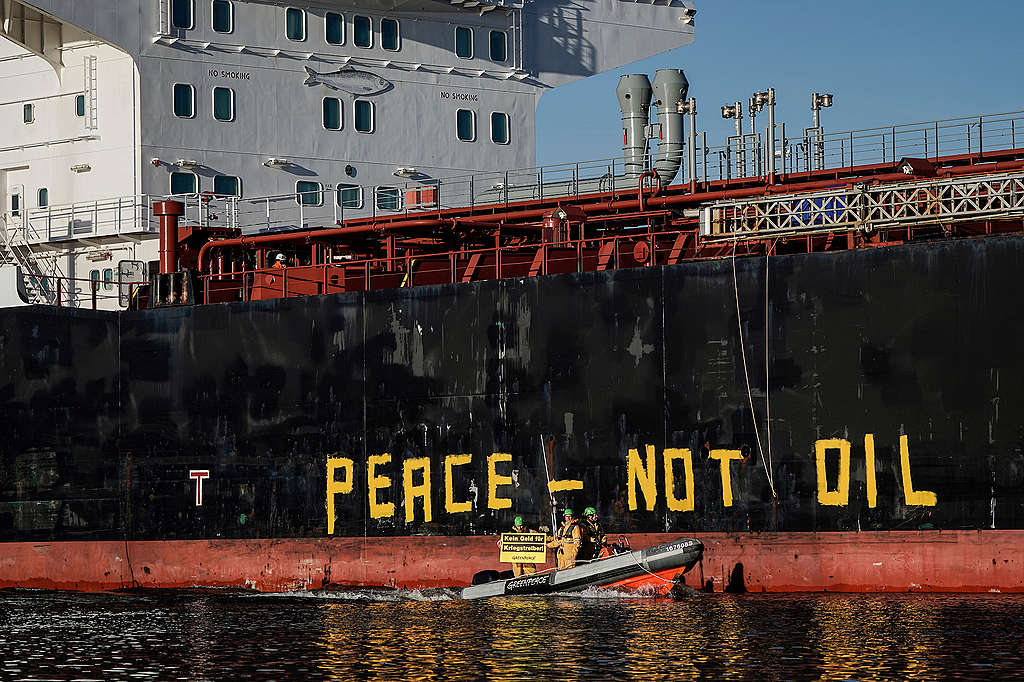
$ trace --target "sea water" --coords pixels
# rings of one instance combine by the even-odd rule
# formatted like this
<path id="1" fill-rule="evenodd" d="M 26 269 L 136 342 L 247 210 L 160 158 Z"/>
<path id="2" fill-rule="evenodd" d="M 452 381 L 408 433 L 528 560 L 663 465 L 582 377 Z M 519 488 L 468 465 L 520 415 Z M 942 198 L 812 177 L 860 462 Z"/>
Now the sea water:
<path id="1" fill-rule="evenodd" d="M 598 591 L 580 594 L 459 601 L 448 591 L 365 590 L 300 592 L 268 595 L 204 590 L 93 594 L 26 591 L 0 592 L 0 679 L 23 680 L 404 679 L 491 679 L 504 680 L 610 678 L 665 679 L 879 679 L 1018 678 L 1024 675 L 1024 596 L 921 594 L 691 594 L 680 600 L 630 598 Z"/>

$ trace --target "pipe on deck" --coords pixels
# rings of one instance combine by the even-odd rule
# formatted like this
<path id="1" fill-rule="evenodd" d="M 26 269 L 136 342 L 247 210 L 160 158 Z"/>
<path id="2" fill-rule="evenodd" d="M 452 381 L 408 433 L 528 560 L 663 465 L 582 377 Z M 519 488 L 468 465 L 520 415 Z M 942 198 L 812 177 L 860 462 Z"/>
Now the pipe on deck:
<path id="1" fill-rule="evenodd" d="M 159 218 L 160 230 L 160 271 L 162 275 L 177 271 L 178 220 L 184 213 L 184 205 L 181 201 L 165 200 L 154 202 L 152 208 L 154 215 Z"/>
<path id="2" fill-rule="evenodd" d="M 662 210 L 684 204 L 697 204 L 725 199 L 735 199 L 760 195 L 783 194 L 854 185 L 860 183 L 875 184 L 889 182 L 910 181 L 912 177 L 900 172 L 857 176 L 838 179 L 818 180 L 781 186 L 758 186 L 699 193 L 684 193 L 643 198 L 641 190 L 637 199 L 600 201 L 572 204 L 596 220 L 601 213 L 612 214 L 617 212 L 638 209 L 642 211 Z M 385 226 L 372 223 L 347 227 L 303 231 L 292 233 L 228 239 L 209 242 L 199 250 L 198 271 L 203 272 L 206 254 L 212 250 L 237 246 L 281 243 L 386 232 L 395 232 L 415 228 L 434 228 L 454 224 L 451 217 L 394 221 Z M 506 222 L 517 220 L 540 220 L 551 207 L 488 214 L 475 221 L 471 217 L 454 219 L 455 224 L 470 227 L 484 227 L 497 221 L 506 229 L 514 227 Z M 987 164 L 982 168 L 975 166 L 940 168 L 937 175 L 945 177 L 1024 169 L 1024 159 Z"/>

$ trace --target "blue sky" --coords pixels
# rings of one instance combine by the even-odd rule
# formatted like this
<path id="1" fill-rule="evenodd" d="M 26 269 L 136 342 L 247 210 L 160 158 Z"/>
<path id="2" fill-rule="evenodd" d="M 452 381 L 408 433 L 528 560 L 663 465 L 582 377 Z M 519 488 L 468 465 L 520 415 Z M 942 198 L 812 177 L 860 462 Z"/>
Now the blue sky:
<path id="1" fill-rule="evenodd" d="M 613 157 L 621 152 L 621 129 L 614 89 L 622 73 L 653 73 L 660 68 L 683 68 L 698 104 L 698 130 L 708 130 L 708 144 L 722 144 L 735 125 L 720 118 L 721 105 L 742 100 L 747 127 L 746 100 L 756 89 L 776 88 L 778 120 L 799 131 L 811 124 L 810 95 L 813 91 L 834 93 L 835 105 L 822 112 L 822 123 L 828 132 L 1024 109 L 1024 0 L 816 0 L 697 0 L 695 44 L 547 92 L 541 99 L 537 114 L 537 162 L 544 164 Z"/>

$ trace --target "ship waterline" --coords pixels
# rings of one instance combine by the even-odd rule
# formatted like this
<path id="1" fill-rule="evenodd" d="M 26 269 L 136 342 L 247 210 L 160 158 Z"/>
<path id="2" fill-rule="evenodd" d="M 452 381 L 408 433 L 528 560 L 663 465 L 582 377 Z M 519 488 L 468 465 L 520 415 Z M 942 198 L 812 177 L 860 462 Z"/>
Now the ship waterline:
<path id="1" fill-rule="evenodd" d="M 12 587 L 88 591 L 154 588 L 228 587 L 266 592 L 363 587 L 413 589 L 450 588 L 468 585 L 473 572 L 498 566 L 494 536 L 416 536 L 375 538 L 293 538 L 241 540 L 92 541 L 6 543 L 0 566 L 0 589 Z M 738 592 L 907 592 L 1024 593 L 1024 553 L 1021 549 L 1024 531 L 890 531 L 798 533 L 693 533 L 706 547 L 704 560 L 685 576 L 669 570 L 657 579 L 699 590 Z M 634 547 L 648 547 L 682 538 L 680 534 L 642 533 L 626 535 Z M 549 561 L 541 570 L 555 568 Z"/>

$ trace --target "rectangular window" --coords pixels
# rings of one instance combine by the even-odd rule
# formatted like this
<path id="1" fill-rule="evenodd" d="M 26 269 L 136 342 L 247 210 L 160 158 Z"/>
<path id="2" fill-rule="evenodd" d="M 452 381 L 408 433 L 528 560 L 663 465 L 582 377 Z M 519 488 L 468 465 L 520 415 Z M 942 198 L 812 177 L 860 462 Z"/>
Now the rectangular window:
<path id="1" fill-rule="evenodd" d="M 296 202 L 304 206 L 320 206 L 322 203 L 322 187 L 320 183 L 308 181 L 298 181 L 296 184 Z"/>
<path id="2" fill-rule="evenodd" d="M 401 189 L 394 187 L 381 186 L 376 188 L 375 196 L 376 206 L 378 210 L 399 210 L 401 207 Z"/>
<path id="3" fill-rule="evenodd" d="M 194 24 L 193 11 L 193 0 L 171 0 L 171 6 L 172 24 L 174 28 L 185 29 L 192 29 Z"/>
<path id="4" fill-rule="evenodd" d="M 230 196 L 241 197 L 241 187 L 240 178 L 235 176 L 219 175 L 215 175 L 213 182 L 213 193 L 218 196 Z"/>
<path id="5" fill-rule="evenodd" d="M 104 268 L 103 271 L 103 289 L 106 291 L 111 291 L 113 288 L 113 272 L 112 268 Z"/>
<path id="6" fill-rule="evenodd" d="M 89 279 L 94 283 L 99 283 L 101 277 L 100 270 L 96 269 L 92 269 L 89 274 Z"/>
<path id="7" fill-rule="evenodd" d="M 459 26 L 455 30 L 455 52 L 457 57 L 465 59 L 473 58 L 473 32 L 471 28 Z"/>
<path id="8" fill-rule="evenodd" d="M 360 16 L 356 15 L 353 19 L 353 37 L 354 43 L 357 47 L 368 48 L 372 46 L 372 27 L 370 17 Z"/>
<path id="9" fill-rule="evenodd" d="M 233 8 L 232 3 L 228 0 L 212 0 L 212 27 L 215 32 L 224 33 L 231 33 L 233 30 Z"/>
<path id="10" fill-rule="evenodd" d="M 373 133 L 375 125 L 374 108 L 373 103 L 367 100 L 354 100 L 354 123 L 356 131 L 364 133 Z"/>
<path id="11" fill-rule="evenodd" d="M 344 16 L 337 13 L 327 12 L 325 16 L 325 39 L 328 44 L 339 45 L 343 45 L 345 41 L 345 29 Z"/>
<path id="12" fill-rule="evenodd" d="M 173 85 L 173 111 L 176 116 L 184 118 L 193 118 L 195 114 L 194 99 L 194 90 L 192 85 L 178 83 Z"/>
<path id="13" fill-rule="evenodd" d="M 37 195 L 37 206 L 41 208 L 43 207 L 47 207 L 49 203 L 48 200 L 48 188 L 39 188 Z"/>
<path id="14" fill-rule="evenodd" d="M 306 14 L 304 10 L 295 8 L 288 8 L 286 11 L 286 37 L 291 40 L 296 41 L 304 41 L 306 38 Z"/>
<path id="15" fill-rule="evenodd" d="M 77 95 L 75 98 L 75 115 L 78 117 L 85 117 L 85 95 Z"/>
<path id="16" fill-rule="evenodd" d="M 342 110 L 340 98 L 326 97 L 323 100 L 323 118 L 322 116 L 323 127 L 328 130 L 342 130 Z"/>
<path id="17" fill-rule="evenodd" d="M 363 203 L 362 190 L 359 185 L 345 184 L 337 184 L 337 205 L 344 208 L 357 209 L 362 208 Z"/>
<path id="18" fill-rule="evenodd" d="M 509 118 L 508 114 L 494 111 L 491 115 L 491 141 L 498 144 L 508 144 L 510 139 L 509 128 Z"/>
<path id="19" fill-rule="evenodd" d="M 471 142 L 475 140 L 475 116 L 473 111 L 465 109 L 459 109 L 457 112 L 457 138 L 461 141 Z"/>
<path id="20" fill-rule="evenodd" d="M 399 24 L 397 20 L 386 18 L 380 20 L 381 48 L 385 50 L 396 51 L 400 49 L 400 39 Z"/>
<path id="21" fill-rule="evenodd" d="M 490 32 L 489 47 L 491 60 L 497 62 L 505 62 L 507 59 L 507 36 L 505 32 L 493 30 Z"/>
<path id="22" fill-rule="evenodd" d="M 35 109 L 34 104 L 28 103 L 23 105 L 23 120 L 25 124 L 30 124 L 34 122 L 34 113 Z"/>
<path id="23" fill-rule="evenodd" d="M 20 194 L 15 193 L 11 195 L 11 215 L 17 217 L 21 215 L 21 198 Z"/>
<path id="24" fill-rule="evenodd" d="M 234 121 L 235 115 L 234 90 L 224 87 L 215 87 L 213 90 L 213 110 L 214 118 L 219 121 Z"/>
<path id="25" fill-rule="evenodd" d="M 170 175 L 170 194 L 174 195 L 179 194 L 196 194 L 198 191 L 198 179 L 195 174 L 188 172 L 172 172 Z"/>

